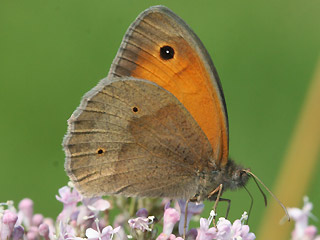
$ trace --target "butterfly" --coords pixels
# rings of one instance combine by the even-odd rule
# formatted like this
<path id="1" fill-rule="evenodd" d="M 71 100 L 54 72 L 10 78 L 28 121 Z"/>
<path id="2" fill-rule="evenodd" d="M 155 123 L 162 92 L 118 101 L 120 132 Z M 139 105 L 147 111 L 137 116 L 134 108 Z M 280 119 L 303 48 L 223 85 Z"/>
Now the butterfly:
<path id="1" fill-rule="evenodd" d="M 80 105 L 68 120 L 68 130 L 62 144 L 66 155 L 65 170 L 79 192 L 84 196 L 121 195 L 132 197 L 167 197 L 173 199 L 195 199 L 199 201 L 217 198 L 224 190 L 241 188 L 247 183 L 251 171 L 242 167 L 229 158 L 229 141 L 227 109 L 221 84 L 217 72 L 209 55 L 201 41 L 185 22 L 165 6 L 153 6 L 142 12 L 127 30 L 107 77 L 101 80 L 98 85 L 84 95 Z"/>

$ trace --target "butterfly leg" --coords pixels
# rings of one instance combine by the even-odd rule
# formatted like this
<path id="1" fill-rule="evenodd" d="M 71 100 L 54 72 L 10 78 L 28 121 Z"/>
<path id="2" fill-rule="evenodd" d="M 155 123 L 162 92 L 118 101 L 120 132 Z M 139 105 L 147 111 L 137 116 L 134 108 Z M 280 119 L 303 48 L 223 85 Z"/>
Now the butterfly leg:
<path id="1" fill-rule="evenodd" d="M 189 203 L 191 199 L 188 199 L 185 204 L 185 209 L 184 224 L 183 239 L 185 239 L 186 235 L 187 220 L 188 208 L 188 203 Z"/>
<path id="2" fill-rule="evenodd" d="M 231 200 L 229 199 L 222 198 L 220 197 L 219 201 L 224 201 L 228 203 L 228 204 L 225 217 L 227 220 L 229 212 L 231 205 Z"/>
<path id="3" fill-rule="evenodd" d="M 187 221 L 188 207 L 188 203 L 191 202 L 196 202 L 198 198 L 196 197 L 198 196 L 194 196 L 194 197 L 187 200 L 185 206 L 185 212 L 184 223 L 184 227 L 183 238 L 185 239 L 187 227 Z"/>
<path id="4" fill-rule="evenodd" d="M 208 198 L 210 198 L 215 194 L 217 193 L 217 195 L 214 206 L 213 205 L 213 210 L 216 215 L 216 210 L 218 202 L 219 202 L 222 191 L 223 186 L 221 183 L 218 187 L 211 192 L 209 193 Z M 213 223 L 214 227 L 216 227 L 215 221 L 215 217 L 214 216 Z"/>

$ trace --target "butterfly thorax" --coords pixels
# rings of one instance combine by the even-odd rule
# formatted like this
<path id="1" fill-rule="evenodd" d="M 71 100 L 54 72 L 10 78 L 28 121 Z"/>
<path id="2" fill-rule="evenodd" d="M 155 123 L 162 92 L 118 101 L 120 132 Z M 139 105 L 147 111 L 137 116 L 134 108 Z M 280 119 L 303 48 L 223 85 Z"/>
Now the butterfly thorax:
<path id="1" fill-rule="evenodd" d="M 199 182 L 198 189 L 197 193 L 199 201 L 206 200 L 212 191 L 214 191 L 222 183 L 222 192 L 228 189 L 233 190 L 237 189 L 237 188 L 245 186 L 250 176 L 242 170 L 248 170 L 237 164 L 233 160 L 229 159 L 227 164 L 224 166 L 207 172 L 203 172 L 199 174 Z M 213 194 L 208 200 L 215 200 L 217 195 L 218 194 Z"/>

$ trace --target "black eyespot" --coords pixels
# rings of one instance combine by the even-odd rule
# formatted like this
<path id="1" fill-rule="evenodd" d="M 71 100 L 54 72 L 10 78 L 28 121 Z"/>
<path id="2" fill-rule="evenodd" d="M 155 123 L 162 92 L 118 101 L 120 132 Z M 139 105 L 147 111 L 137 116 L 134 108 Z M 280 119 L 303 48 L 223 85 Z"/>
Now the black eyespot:
<path id="1" fill-rule="evenodd" d="M 160 57 L 164 60 L 168 60 L 173 58 L 175 53 L 173 48 L 169 46 L 164 46 L 160 48 Z"/>
<path id="2" fill-rule="evenodd" d="M 100 155 L 104 153 L 106 151 L 104 149 L 100 148 L 98 150 L 97 148 L 97 152 L 96 150 L 97 154 L 99 154 Z"/>
<path id="3" fill-rule="evenodd" d="M 133 107 L 132 110 L 135 114 L 136 113 L 140 110 L 136 107 Z"/>

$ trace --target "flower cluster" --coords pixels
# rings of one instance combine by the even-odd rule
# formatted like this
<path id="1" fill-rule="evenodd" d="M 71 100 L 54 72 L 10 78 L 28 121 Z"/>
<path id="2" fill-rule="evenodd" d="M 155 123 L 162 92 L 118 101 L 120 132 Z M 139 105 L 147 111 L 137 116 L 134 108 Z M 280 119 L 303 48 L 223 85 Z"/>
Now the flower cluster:
<path id="1" fill-rule="evenodd" d="M 175 206 L 171 207 L 171 201 L 167 200 L 160 202 L 153 200 L 133 204 L 127 199 L 119 197 L 107 200 L 100 198 L 85 198 L 79 194 L 77 190 L 71 185 L 60 188 L 56 199 L 63 204 L 63 209 L 55 221 L 40 214 L 34 214 L 33 201 L 27 198 L 22 200 L 18 206 L 18 210 L 14 209 L 13 202 L 2 203 L 0 207 L 0 239 L 11 239 L 18 240 L 20 239 L 31 240 L 43 239 L 48 240 L 78 240 L 82 239 L 95 240 L 107 240 L 111 239 L 120 240 L 135 239 L 144 240 L 142 239 L 165 240 L 182 239 L 186 230 L 185 239 L 189 240 L 236 239 L 250 240 L 255 238 L 254 234 L 249 232 L 249 227 L 243 223 L 245 216 L 233 223 L 221 217 L 215 227 L 209 227 L 214 217 L 213 212 L 208 219 L 201 218 L 200 223 L 200 228 L 187 230 L 192 217 L 201 213 L 204 207 L 204 204 L 192 203 L 188 203 L 188 209 L 185 213 L 185 206 L 186 202 L 181 200 L 175 203 Z M 116 216 L 113 222 L 113 228 L 109 223 L 110 219 L 109 212 L 115 208 L 121 209 L 123 211 Z M 130 218 L 133 214 L 132 205 L 148 206 L 149 211 L 145 208 L 140 208 L 136 213 L 136 218 Z M 158 226 L 162 224 L 162 232 L 158 234 Z M 159 220 L 156 216 L 162 216 L 163 220 Z M 150 216 L 148 212 L 152 212 L 155 216 Z M 186 225 L 184 222 L 186 218 Z M 130 199 L 134 201 L 138 200 Z"/>
<path id="2" fill-rule="evenodd" d="M 239 219 L 235 220 L 233 224 L 228 220 L 224 218 L 219 218 L 219 221 L 217 223 L 217 227 L 215 228 L 216 227 L 209 228 L 211 222 L 215 214 L 212 210 L 209 219 L 207 219 L 201 218 L 200 223 L 200 230 L 199 228 L 197 239 L 206 240 L 216 239 L 219 240 L 238 239 L 247 240 L 251 240 L 255 239 L 255 234 L 249 232 L 249 226 L 244 224 L 248 217 L 247 213 L 245 212 L 242 216 L 240 220 Z"/>
<path id="3" fill-rule="evenodd" d="M 13 207 L 13 202 L 9 202 L 1 204 L 0 213 L 0 239 L 12 239 L 17 240 L 21 239 L 34 240 L 42 238 L 47 240 L 52 239 L 64 240 L 65 239 L 82 239 L 79 237 L 75 237 L 84 235 L 89 239 L 96 240 L 103 239 L 105 240 L 112 239 L 113 234 L 117 232 L 119 228 L 114 229 L 110 226 L 105 226 L 103 219 L 98 220 L 98 215 L 100 211 L 104 211 L 110 208 L 110 203 L 102 198 L 84 198 L 73 188 L 66 186 L 59 189 L 59 196 L 56 196 L 57 200 L 63 203 L 63 209 L 57 218 L 56 222 L 49 218 L 44 218 L 42 214 L 34 214 L 33 209 L 33 200 L 26 198 L 19 202 L 18 211 Z M 83 203 L 79 206 L 77 206 L 79 202 Z M 103 227 L 102 231 L 99 230 Z"/>
<path id="4" fill-rule="evenodd" d="M 143 199 L 138 200 L 119 197 L 106 200 L 101 198 L 86 198 L 80 195 L 76 189 L 71 185 L 60 188 L 56 199 L 63 204 L 63 209 L 55 221 L 40 214 L 34 214 L 33 201 L 27 198 L 22 200 L 19 204 L 17 210 L 14 206 L 12 201 L 0 204 L 0 240 L 10 239 L 17 240 L 38 240 L 42 239 L 49 240 L 78 240 L 82 239 L 95 240 L 123 240 L 134 239 L 141 240 L 145 239 L 152 240 L 233 240 L 251 240 L 255 239 L 255 235 L 249 231 L 249 226 L 245 224 L 248 216 L 245 212 L 241 218 L 236 220 L 232 223 L 228 220 L 224 218 L 219 218 L 215 225 L 215 214 L 212 210 L 208 219 L 204 218 L 200 218 L 200 227 L 197 229 L 192 229 L 188 230 L 189 223 L 193 217 L 200 214 L 204 208 L 204 204 L 192 203 L 188 203 L 188 210 L 185 212 L 186 202 L 181 200 L 174 203 L 166 199 L 161 202 L 159 200 Z M 293 240 L 301 239 L 310 240 L 320 240 L 320 236 L 316 236 L 317 229 L 313 226 L 308 226 L 308 219 L 311 215 L 312 204 L 306 199 L 305 204 L 302 210 L 294 208 L 288 210 L 290 215 L 296 222 L 296 226 L 292 236 Z M 113 228 L 109 223 L 115 209 L 121 209 L 121 213 L 116 216 L 112 222 Z M 135 209 L 139 209 L 132 219 Z M 162 229 L 160 234 L 158 229 Z"/>

